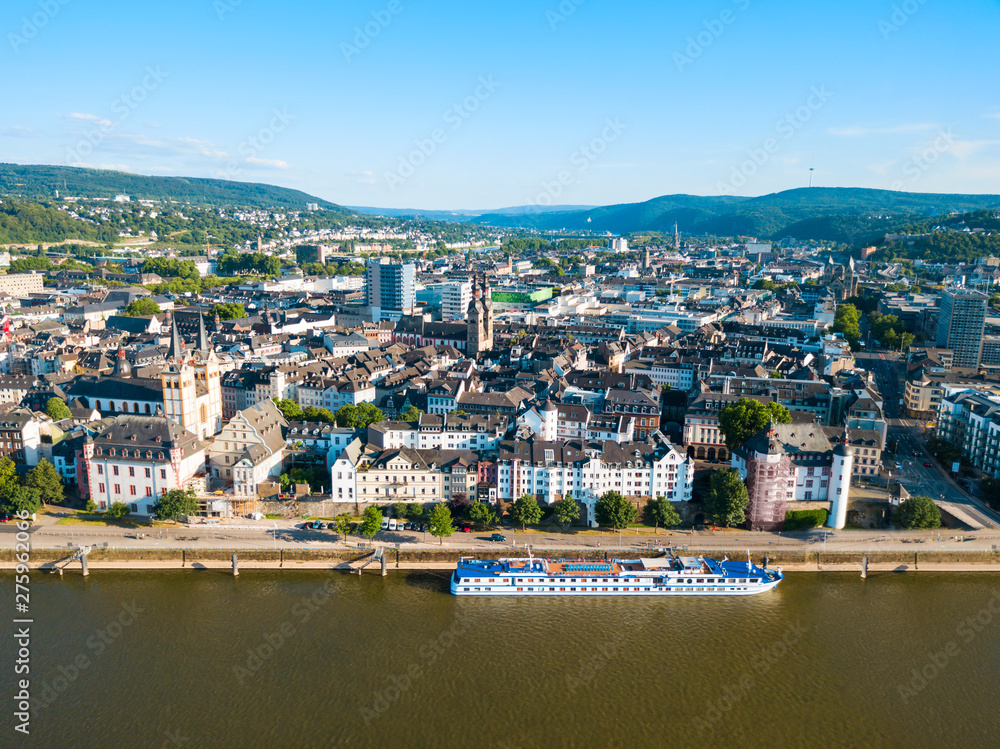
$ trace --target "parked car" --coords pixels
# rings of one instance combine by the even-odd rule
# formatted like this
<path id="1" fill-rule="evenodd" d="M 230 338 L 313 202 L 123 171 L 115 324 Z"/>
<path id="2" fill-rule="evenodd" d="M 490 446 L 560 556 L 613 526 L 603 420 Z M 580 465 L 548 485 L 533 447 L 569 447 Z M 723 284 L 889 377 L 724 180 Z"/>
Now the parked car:
<path id="1" fill-rule="evenodd" d="M 506 543 L 507 541 L 506 537 L 501 533 L 494 533 L 490 536 L 492 541 L 502 543 Z"/>
<path id="2" fill-rule="evenodd" d="M 389 519 L 388 529 L 391 531 L 396 531 L 397 529 L 397 521 L 394 517 Z"/>
<path id="3" fill-rule="evenodd" d="M 6 523 L 12 521 L 14 518 L 14 516 L 8 513 L 3 513 L 0 517 L 0 523 Z"/>
<path id="4" fill-rule="evenodd" d="M 329 530 L 335 530 L 336 528 L 336 523 L 334 522 L 330 522 L 326 524 L 326 528 Z"/>
<path id="5" fill-rule="evenodd" d="M 389 528 L 389 519 L 387 516 L 383 516 L 381 527 L 382 530 L 385 530 Z"/>
<path id="6" fill-rule="evenodd" d="M 469 524 L 465 523 L 460 526 L 460 530 L 463 532 L 467 533 L 471 533 L 472 531 L 472 526 Z"/>
<path id="7" fill-rule="evenodd" d="M 406 521 L 403 525 L 402 530 L 406 531 L 410 531 L 411 529 L 411 523 Z"/>
<path id="8" fill-rule="evenodd" d="M 928 461 L 925 461 L 924 464 L 925 467 L 932 467 L 932 463 Z"/>
<path id="9" fill-rule="evenodd" d="M 312 530 L 322 530 L 325 528 L 325 524 L 322 522 L 317 520 L 312 522 L 308 527 Z"/>

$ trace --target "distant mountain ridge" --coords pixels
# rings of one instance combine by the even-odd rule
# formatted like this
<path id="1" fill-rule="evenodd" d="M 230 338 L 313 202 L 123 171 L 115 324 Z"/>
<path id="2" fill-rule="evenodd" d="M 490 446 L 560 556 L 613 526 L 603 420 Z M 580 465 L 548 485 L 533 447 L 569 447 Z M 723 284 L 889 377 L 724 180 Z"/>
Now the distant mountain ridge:
<path id="1" fill-rule="evenodd" d="M 758 197 L 666 195 L 640 203 L 613 205 L 590 209 L 513 215 L 500 213 L 482 215 L 476 221 L 487 225 L 556 231 L 591 231 L 624 234 L 638 232 L 672 232 L 675 222 L 684 234 L 728 236 L 743 235 L 774 239 L 789 237 L 856 244 L 872 241 L 919 218 L 989 209 L 1000 209 L 1000 195 L 980 195 L 911 193 L 862 188 L 799 188 Z"/>
<path id="2" fill-rule="evenodd" d="M 477 222 L 482 215 L 504 215 L 515 216 L 530 213 L 561 212 L 593 209 L 598 206 L 584 205 L 575 205 L 544 207 L 529 205 L 524 205 L 497 209 L 477 210 L 460 209 L 454 210 L 410 209 L 385 208 L 354 206 L 345 206 L 350 209 L 362 213 L 395 218 L 412 217 L 434 220 L 464 223 L 469 222 Z"/>
<path id="3" fill-rule="evenodd" d="M 62 197 L 110 198 L 124 193 L 134 199 L 169 200 L 211 205 L 230 205 L 264 209 L 269 208 L 305 210 L 307 203 L 315 203 L 322 208 L 348 215 L 352 212 L 336 204 L 294 189 L 265 184 L 203 178 L 148 176 L 115 171 L 50 165 L 20 165 L 2 163 L 0 167 L 0 194 L 31 199 L 53 199 L 56 189 Z"/>

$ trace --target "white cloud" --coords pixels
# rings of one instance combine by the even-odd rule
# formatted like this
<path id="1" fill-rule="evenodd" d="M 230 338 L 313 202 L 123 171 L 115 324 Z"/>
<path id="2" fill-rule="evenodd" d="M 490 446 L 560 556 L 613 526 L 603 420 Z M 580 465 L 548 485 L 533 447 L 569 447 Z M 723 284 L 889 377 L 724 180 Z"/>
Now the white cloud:
<path id="1" fill-rule="evenodd" d="M 840 137 L 857 137 L 873 135 L 894 134 L 900 134 L 914 132 L 921 132 L 940 128 L 939 125 L 932 123 L 906 123 L 898 125 L 878 128 L 860 127 L 832 128 L 828 129 L 829 134 Z"/>
<path id="2" fill-rule="evenodd" d="M 246 163 L 269 168 L 280 169 L 287 169 L 288 165 L 285 161 L 276 159 L 264 159 L 257 157 L 248 157 L 245 161 Z"/>
<path id="3" fill-rule="evenodd" d="M 15 125 L 0 131 L 0 135 L 11 137 L 28 138 L 35 137 L 39 134 L 31 128 Z"/>

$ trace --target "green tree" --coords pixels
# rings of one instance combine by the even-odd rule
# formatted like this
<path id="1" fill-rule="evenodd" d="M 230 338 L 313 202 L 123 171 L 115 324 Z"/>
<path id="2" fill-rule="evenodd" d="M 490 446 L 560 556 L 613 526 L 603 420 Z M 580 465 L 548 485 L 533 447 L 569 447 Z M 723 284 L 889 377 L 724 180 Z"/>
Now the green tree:
<path id="1" fill-rule="evenodd" d="M 423 412 L 415 406 L 411 405 L 401 415 L 400 420 L 407 422 L 418 421 L 420 416 Z"/>
<path id="2" fill-rule="evenodd" d="M 336 417 L 329 409 L 312 406 L 306 406 L 302 411 L 302 419 L 306 421 L 328 423 L 335 423 Z"/>
<path id="3" fill-rule="evenodd" d="M 494 526 L 498 520 L 498 514 L 492 505 L 486 502 L 472 501 L 468 509 L 468 516 L 471 521 L 487 526 Z"/>
<path id="4" fill-rule="evenodd" d="M 296 401 L 289 399 L 279 399 L 274 402 L 286 421 L 302 421 L 304 418 L 303 410 Z"/>
<path id="5" fill-rule="evenodd" d="M 12 459 L 8 456 L 5 456 L 0 459 L 0 497 L 5 496 L 18 486 L 16 467 Z"/>
<path id="6" fill-rule="evenodd" d="M 669 500 L 665 497 L 661 495 L 648 501 L 645 508 L 647 522 L 652 521 L 657 529 L 661 523 L 665 528 L 673 527 L 679 525 L 681 521 L 680 517 Z"/>
<path id="7" fill-rule="evenodd" d="M 162 494 L 160 498 L 155 501 L 152 507 L 153 514 L 159 519 L 176 521 L 184 517 L 196 515 L 199 509 L 199 503 L 195 491 L 191 486 L 186 489 L 174 489 Z"/>
<path id="8" fill-rule="evenodd" d="M 351 404 L 343 406 L 336 412 L 335 419 L 338 427 L 352 427 L 358 429 L 366 429 L 370 424 L 386 420 L 385 413 L 371 403 L 362 403 L 355 406 Z"/>
<path id="9" fill-rule="evenodd" d="M 247 311 L 242 303 L 222 303 L 212 306 L 208 316 L 213 318 L 217 315 L 223 321 L 242 319 L 248 317 Z"/>
<path id="10" fill-rule="evenodd" d="M 429 529 L 432 535 L 438 537 L 443 546 L 443 537 L 450 537 L 454 530 L 451 513 L 446 504 L 437 502 L 431 510 L 429 517 Z"/>
<path id="11" fill-rule="evenodd" d="M 748 504 L 748 493 L 745 485 L 739 474 L 735 469 L 730 468 L 713 472 L 711 476 L 709 490 L 704 501 L 704 510 L 706 518 L 714 524 L 729 527 L 745 522 L 745 515 Z"/>
<path id="12" fill-rule="evenodd" d="M 351 526 L 351 516 L 345 512 L 336 516 L 334 522 L 334 529 L 341 537 L 346 538 Z"/>
<path id="13" fill-rule="evenodd" d="M 831 329 L 835 332 L 843 334 L 850 344 L 852 348 L 857 348 L 860 338 L 860 314 L 858 308 L 851 304 L 842 304 L 836 310 L 833 325 Z"/>
<path id="14" fill-rule="evenodd" d="M 392 511 L 392 515 L 399 519 L 406 517 L 408 512 L 407 507 L 408 503 L 404 502 L 397 502 L 391 505 Z"/>
<path id="15" fill-rule="evenodd" d="M 564 529 L 571 523 L 580 519 L 580 510 L 578 505 L 570 493 L 555 503 L 554 512 L 556 518 L 562 525 Z"/>
<path id="16" fill-rule="evenodd" d="M 41 503 L 40 492 L 36 489 L 15 484 L 10 486 L 3 496 L 3 505 L 5 510 L 12 514 L 17 514 L 23 512 L 30 514 L 34 514 L 40 509 Z"/>
<path id="17" fill-rule="evenodd" d="M 64 400 L 58 397 L 52 397 L 46 402 L 45 413 L 55 421 L 59 421 L 70 418 L 72 415 Z"/>
<path id="18" fill-rule="evenodd" d="M 88 499 L 86 503 L 84 508 L 85 512 L 90 513 L 96 513 L 98 510 L 98 506 L 96 502 L 92 499 Z"/>
<path id="19" fill-rule="evenodd" d="M 378 506 L 374 505 L 367 507 L 362 516 L 362 521 L 359 529 L 360 535 L 370 540 L 374 538 L 377 533 L 381 528 L 383 518 L 383 514 Z"/>
<path id="20" fill-rule="evenodd" d="M 128 505 L 122 502 L 112 502 L 105 512 L 105 516 L 114 519 L 120 519 L 130 515 L 130 509 Z"/>
<path id="21" fill-rule="evenodd" d="M 46 504 L 57 504 L 63 501 L 64 497 L 63 483 L 59 474 L 51 462 L 42 457 L 36 466 L 28 472 L 25 481 L 25 486 L 38 490 L 42 502 Z"/>
<path id="22" fill-rule="evenodd" d="M 741 398 L 738 402 L 730 404 L 721 409 L 719 413 L 720 430 L 724 437 L 727 448 L 731 451 L 765 428 L 772 418 L 776 423 L 791 423 L 791 415 L 787 408 L 775 402 L 765 404 L 749 398 Z"/>
<path id="23" fill-rule="evenodd" d="M 596 516 L 599 524 L 617 530 L 626 528 L 635 521 L 638 515 L 638 511 L 635 505 L 618 492 L 608 491 L 599 498 L 595 505 Z"/>
<path id="24" fill-rule="evenodd" d="M 161 312 L 159 305 L 150 298 L 140 298 L 130 303 L 125 309 L 124 316 L 130 317 L 149 316 L 158 314 Z"/>
<path id="25" fill-rule="evenodd" d="M 423 517 L 425 511 L 422 504 L 414 502 L 415 503 L 407 503 L 407 517 L 414 519 Z"/>
<path id="26" fill-rule="evenodd" d="M 515 501 L 512 505 L 509 512 L 514 522 L 522 524 L 522 530 L 524 530 L 527 524 L 536 524 L 542 519 L 542 511 L 535 497 L 529 494 L 524 494 Z"/>
<path id="27" fill-rule="evenodd" d="M 941 516 L 939 508 L 931 498 L 924 496 L 914 495 L 899 505 L 892 513 L 892 520 L 894 525 L 907 529 L 931 529 L 941 527 Z"/>

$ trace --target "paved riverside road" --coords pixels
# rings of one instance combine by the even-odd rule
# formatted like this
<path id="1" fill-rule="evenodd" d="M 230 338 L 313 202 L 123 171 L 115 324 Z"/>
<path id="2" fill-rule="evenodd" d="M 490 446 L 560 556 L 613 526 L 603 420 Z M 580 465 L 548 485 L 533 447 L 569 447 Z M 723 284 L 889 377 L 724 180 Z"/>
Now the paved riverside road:
<path id="1" fill-rule="evenodd" d="M 508 543 L 502 544 L 490 540 L 493 531 L 468 533 L 458 532 L 441 542 L 429 534 L 408 532 L 379 532 L 375 544 L 393 548 L 398 544 L 405 549 L 450 549 L 524 552 L 525 543 L 538 553 L 559 551 L 561 555 L 570 555 L 575 551 L 600 549 L 616 553 L 625 550 L 652 549 L 661 547 L 715 549 L 732 554 L 746 549 L 765 550 L 853 551 L 988 550 L 1000 545 L 1000 531 L 988 529 L 962 532 L 953 530 L 896 532 L 855 530 L 833 531 L 821 529 L 800 533 L 786 534 L 739 531 L 660 531 L 655 534 L 649 529 L 625 531 L 621 534 L 609 532 L 522 532 L 518 529 L 501 528 Z M 104 545 L 120 549 L 250 550 L 331 549 L 358 550 L 368 542 L 353 535 L 343 539 L 332 531 L 308 531 L 275 521 L 236 521 L 231 525 L 132 529 L 113 527 L 56 525 L 57 517 L 41 515 L 31 531 L 30 544 L 35 549 L 69 548 L 84 545 Z M 0 549 L 14 547 L 16 527 L 10 523 L 0 526 Z"/>

